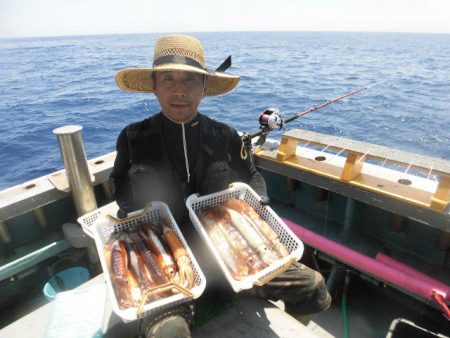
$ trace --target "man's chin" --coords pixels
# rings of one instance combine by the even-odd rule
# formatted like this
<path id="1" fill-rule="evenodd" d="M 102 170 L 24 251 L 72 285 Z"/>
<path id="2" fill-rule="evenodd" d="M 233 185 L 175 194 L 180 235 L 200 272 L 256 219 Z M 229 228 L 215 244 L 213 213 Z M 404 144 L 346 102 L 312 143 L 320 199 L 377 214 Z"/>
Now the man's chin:
<path id="1" fill-rule="evenodd" d="M 194 118 L 196 114 L 196 112 L 189 111 L 175 110 L 165 114 L 166 116 L 167 117 L 174 122 L 179 123 L 188 122 Z"/>

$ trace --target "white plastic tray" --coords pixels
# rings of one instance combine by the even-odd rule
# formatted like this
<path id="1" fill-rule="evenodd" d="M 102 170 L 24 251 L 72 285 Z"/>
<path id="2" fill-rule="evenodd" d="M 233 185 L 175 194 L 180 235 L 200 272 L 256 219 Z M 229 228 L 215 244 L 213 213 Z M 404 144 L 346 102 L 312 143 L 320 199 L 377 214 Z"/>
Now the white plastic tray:
<path id="1" fill-rule="evenodd" d="M 157 300 L 145 305 L 142 311 L 139 315 L 136 307 L 132 307 L 125 309 L 120 309 L 113 289 L 109 270 L 106 264 L 104 250 L 104 245 L 110 238 L 111 234 L 136 227 L 140 222 L 159 223 L 161 219 L 167 220 L 166 223 L 171 226 L 186 249 L 190 257 L 195 277 L 194 287 L 189 290 L 192 294 L 193 299 L 198 298 L 204 291 L 206 284 L 206 279 L 177 225 L 167 205 L 162 202 L 154 201 L 147 208 L 130 214 L 128 218 L 117 222 L 106 217 L 100 216 L 97 219 L 91 226 L 92 233 L 95 241 L 102 268 L 108 288 L 108 292 L 114 312 L 126 322 L 132 321 L 188 301 L 192 298 L 180 293 L 168 297 Z M 106 205 L 104 210 L 113 210 L 112 206 Z"/>
<path id="2" fill-rule="evenodd" d="M 261 198 L 254 191 L 251 187 L 243 183 L 232 183 L 228 189 L 219 192 L 204 196 L 192 195 L 188 197 L 186 203 L 191 221 L 212 252 L 231 286 L 235 292 L 251 288 L 255 285 L 263 285 L 284 271 L 295 261 L 299 260 L 303 253 L 304 247 L 302 242 L 276 214 L 269 206 L 264 206 L 260 204 Z M 218 252 L 200 221 L 198 215 L 205 209 L 222 205 L 226 200 L 238 198 L 246 201 L 269 225 L 279 236 L 281 243 L 285 245 L 290 254 L 255 274 L 249 276 L 240 280 L 236 280 L 231 274 L 228 268 Z"/>
<path id="3" fill-rule="evenodd" d="M 77 220 L 80 225 L 85 233 L 92 238 L 94 238 L 93 231 L 93 224 L 100 218 L 105 219 L 107 215 L 111 215 L 115 217 L 119 208 L 116 202 L 112 202 L 102 207 L 80 216 Z M 139 212 L 135 213 L 131 213 L 130 215 L 138 214 Z"/>

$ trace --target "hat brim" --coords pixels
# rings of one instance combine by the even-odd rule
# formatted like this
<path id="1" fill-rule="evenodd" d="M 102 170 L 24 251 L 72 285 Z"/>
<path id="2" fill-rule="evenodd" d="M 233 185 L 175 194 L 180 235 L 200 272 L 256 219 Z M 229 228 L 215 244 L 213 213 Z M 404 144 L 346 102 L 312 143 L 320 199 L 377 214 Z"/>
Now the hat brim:
<path id="1" fill-rule="evenodd" d="M 241 77 L 220 72 L 210 72 L 192 66 L 181 64 L 168 64 L 166 65 L 160 65 L 154 68 L 134 68 L 124 69 L 118 72 L 115 79 L 118 87 L 125 91 L 141 93 L 153 93 L 154 86 L 152 76 L 152 72 L 169 71 L 181 71 L 192 72 L 206 75 L 208 79 L 206 88 L 205 89 L 205 96 L 215 96 L 224 94 L 232 90 L 238 83 Z"/>

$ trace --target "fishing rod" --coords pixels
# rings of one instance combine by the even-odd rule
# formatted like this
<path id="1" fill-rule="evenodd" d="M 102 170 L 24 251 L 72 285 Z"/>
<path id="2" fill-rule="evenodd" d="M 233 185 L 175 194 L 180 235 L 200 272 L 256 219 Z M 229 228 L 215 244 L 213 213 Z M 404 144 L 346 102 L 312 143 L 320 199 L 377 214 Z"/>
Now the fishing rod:
<path id="1" fill-rule="evenodd" d="M 260 145 L 264 144 L 268 133 L 272 130 L 276 128 L 280 130 L 284 128 L 286 123 L 288 123 L 298 118 L 306 115 L 314 111 L 327 106 L 338 101 L 368 89 L 382 82 L 384 82 L 380 81 L 372 85 L 367 86 L 354 90 L 343 95 L 318 105 L 307 110 L 302 112 L 297 113 L 290 117 L 283 119 L 280 111 L 276 108 L 269 108 L 262 112 L 259 117 L 259 121 L 261 126 L 259 130 L 252 133 L 244 133 L 242 137 L 243 143 L 251 147 L 251 140 L 255 137 L 260 136 L 260 137 L 255 144 Z"/>

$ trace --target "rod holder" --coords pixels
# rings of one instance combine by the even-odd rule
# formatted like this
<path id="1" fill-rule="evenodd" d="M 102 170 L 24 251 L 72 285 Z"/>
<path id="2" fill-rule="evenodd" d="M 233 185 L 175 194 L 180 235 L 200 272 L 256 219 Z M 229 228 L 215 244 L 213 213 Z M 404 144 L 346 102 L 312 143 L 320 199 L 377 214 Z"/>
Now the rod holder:
<path id="1" fill-rule="evenodd" d="M 298 129 L 283 133 L 275 159 L 271 150 L 257 152 L 257 157 L 281 163 L 285 166 L 332 179 L 348 185 L 398 199 L 404 202 L 435 210 L 442 213 L 446 213 L 446 209 L 450 204 L 450 161 L 414 154 L 377 145 Z M 424 174 L 429 176 L 424 178 Z"/>
<path id="2" fill-rule="evenodd" d="M 79 216 L 83 215 L 93 210 L 97 209 L 97 205 L 90 177 L 90 174 L 81 136 L 82 125 L 68 125 L 53 130 L 53 132 L 57 137 L 64 164 L 66 174 L 72 194 L 76 209 Z"/>

